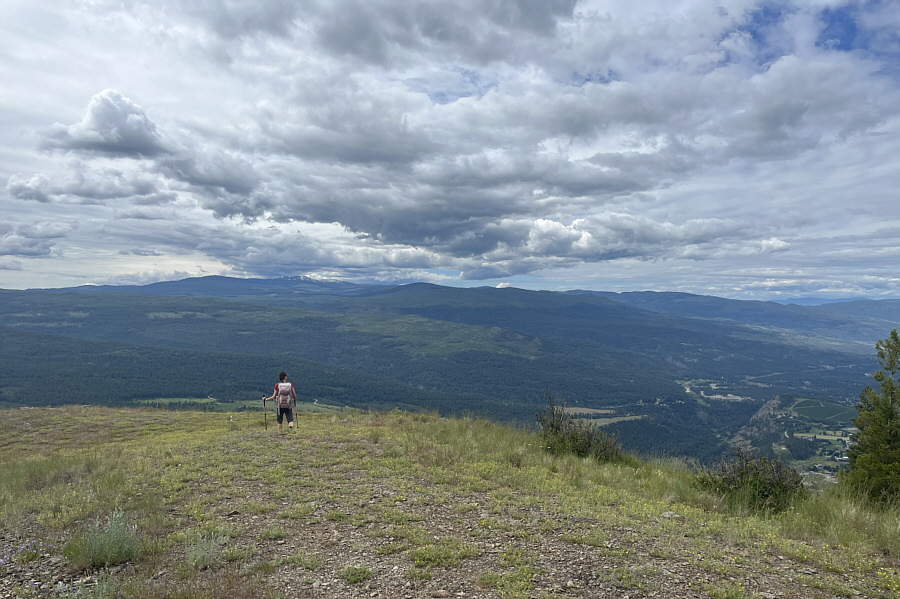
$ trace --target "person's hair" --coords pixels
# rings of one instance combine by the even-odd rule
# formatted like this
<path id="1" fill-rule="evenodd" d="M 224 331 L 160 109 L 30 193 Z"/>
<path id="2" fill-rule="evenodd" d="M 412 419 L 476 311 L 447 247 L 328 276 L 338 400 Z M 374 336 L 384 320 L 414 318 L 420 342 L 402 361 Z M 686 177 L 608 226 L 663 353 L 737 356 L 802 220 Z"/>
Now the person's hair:
<path id="1" fill-rule="evenodd" d="M 286 379 L 287 375 L 287 374 L 285 371 L 281 371 L 279 374 L 279 379 L 280 381 L 284 381 Z"/>

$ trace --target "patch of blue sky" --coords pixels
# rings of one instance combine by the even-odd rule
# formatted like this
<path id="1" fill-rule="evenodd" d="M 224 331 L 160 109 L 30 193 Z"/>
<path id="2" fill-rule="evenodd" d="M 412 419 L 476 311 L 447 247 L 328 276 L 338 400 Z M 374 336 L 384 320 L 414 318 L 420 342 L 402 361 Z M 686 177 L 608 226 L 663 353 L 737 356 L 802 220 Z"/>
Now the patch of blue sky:
<path id="1" fill-rule="evenodd" d="M 831 50 L 861 53 L 884 64 L 882 73 L 900 79 L 900 34 L 896 27 L 897 18 L 884 21 L 878 18 L 878 14 L 897 9 L 896 0 L 873 0 L 873 1 L 853 3 L 840 8 L 823 10 L 820 17 L 823 24 L 823 29 L 816 42 L 818 46 Z"/>
<path id="2" fill-rule="evenodd" d="M 724 32 L 720 38 L 720 42 L 735 36 L 742 36 L 749 39 L 752 43 L 754 54 L 753 58 L 760 70 L 764 70 L 778 59 L 793 52 L 791 36 L 785 35 L 783 29 L 787 17 L 791 15 L 791 10 L 784 3 L 774 2 L 763 3 L 754 10 L 745 13 L 744 19 L 734 27 Z M 726 50 L 722 65 L 738 62 L 744 57 L 736 57 Z"/>
<path id="3" fill-rule="evenodd" d="M 599 84 L 603 85 L 622 80 L 621 76 L 615 70 L 601 70 L 599 69 L 588 72 L 582 72 L 578 71 L 572 72 L 569 78 L 565 83 L 574 87 L 582 87 L 589 84 Z"/>
<path id="4" fill-rule="evenodd" d="M 495 88 L 498 84 L 496 79 L 475 70 L 454 66 L 441 71 L 439 75 L 423 79 L 408 80 L 407 85 L 427 94 L 431 101 L 437 104 L 449 104 L 463 98 L 484 96 L 489 90 Z"/>
<path id="5" fill-rule="evenodd" d="M 853 8 L 845 6 L 835 9 L 827 8 L 823 10 L 820 16 L 823 26 L 822 30 L 816 42 L 817 46 L 835 50 L 848 51 L 853 50 L 857 41 L 864 43 L 865 36 L 860 36 Z"/>
<path id="6" fill-rule="evenodd" d="M 482 95 L 498 85 L 496 78 L 489 76 L 482 72 L 464 68 L 458 67 L 453 70 L 458 73 L 462 79 L 478 92 L 478 95 Z"/>
<path id="7" fill-rule="evenodd" d="M 900 33 L 896 28 L 897 18 L 884 21 L 877 16 L 886 11 L 896 10 L 895 0 L 873 0 L 866 2 L 852 2 L 845 6 L 822 10 L 820 14 L 822 29 L 816 41 L 817 46 L 827 50 L 859 53 L 882 64 L 881 74 L 900 80 Z"/>
<path id="8" fill-rule="evenodd" d="M 469 92 L 462 92 L 458 90 L 434 90 L 427 93 L 428 97 L 433 103 L 443 105 L 452 103 L 463 98 L 471 97 L 474 95 Z"/>
<path id="9" fill-rule="evenodd" d="M 763 46 L 770 46 L 773 38 L 773 33 L 780 29 L 788 13 L 785 5 L 777 3 L 764 3 L 758 8 L 748 13 L 746 21 L 742 25 L 741 30 L 747 32 L 758 45 Z"/>

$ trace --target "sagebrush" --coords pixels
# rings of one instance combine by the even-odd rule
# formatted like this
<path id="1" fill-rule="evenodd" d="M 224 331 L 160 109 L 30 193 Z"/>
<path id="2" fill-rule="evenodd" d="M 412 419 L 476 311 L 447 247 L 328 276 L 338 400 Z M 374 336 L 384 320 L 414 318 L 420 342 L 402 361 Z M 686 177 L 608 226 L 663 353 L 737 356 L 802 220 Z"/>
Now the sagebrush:
<path id="1" fill-rule="evenodd" d="M 120 509 L 116 509 L 107 517 L 105 526 L 101 526 L 99 517 L 83 534 L 74 537 L 64 546 L 63 553 L 76 567 L 81 567 L 113 565 L 135 560 L 141 554 L 141 540 L 138 535 L 136 526 L 130 523 L 127 514 Z"/>
<path id="2" fill-rule="evenodd" d="M 777 459 L 757 458 L 751 454 L 742 450 L 736 450 L 733 459 L 723 459 L 712 467 L 703 469 L 697 473 L 697 482 L 701 488 L 720 494 L 731 507 L 745 507 L 753 511 L 770 512 L 780 512 L 789 508 L 794 501 L 807 495 L 802 478 L 796 470 Z"/>
<path id="3" fill-rule="evenodd" d="M 581 457 L 591 457 L 600 462 L 616 462 L 623 458 L 624 452 L 614 437 L 607 435 L 594 425 L 569 413 L 548 392 L 545 396 L 549 406 L 538 414 L 537 420 L 541 426 L 540 435 L 544 447 L 553 454 L 571 453 Z"/>

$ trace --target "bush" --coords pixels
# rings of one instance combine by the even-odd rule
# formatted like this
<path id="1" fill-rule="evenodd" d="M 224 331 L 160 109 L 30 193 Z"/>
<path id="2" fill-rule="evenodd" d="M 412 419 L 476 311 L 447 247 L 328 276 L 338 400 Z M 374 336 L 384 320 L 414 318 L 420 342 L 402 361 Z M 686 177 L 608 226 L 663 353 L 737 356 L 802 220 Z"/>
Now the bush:
<path id="1" fill-rule="evenodd" d="M 612 462 L 621 460 L 623 456 L 622 448 L 614 438 L 605 434 L 597 427 L 582 419 L 575 418 L 559 405 L 548 392 L 545 396 L 549 406 L 538 415 L 537 419 L 541 427 L 540 436 L 544 447 L 556 455 L 570 453 L 583 457 L 592 457 L 601 462 Z"/>
<path id="2" fill-rule="evenodd" d="M 129 523 L 127 516 L 123 511 L 117 508 L 108 518 L 105 526 L 101 528 L 100 519 L 96 519 L 92 527 L 88 529 L 85 533 L 70 540 L 63 548 L 63 555 L 67 558 L 77 567 L 112 565 L 132 561 L 140 555 L 141 547 L 141 542 L 135 526 Z"/>
<path id="3" fill-rule="evenodd" d="M 807 491 L 803 486 L 802 479 L 798 472 L 777 459 L 753 458 L 749 453 L 736 449 L 734 460 L 723 460 L 710 468 L 701 470 L 697 475 L 697 482 L 701 488 L 721 494 L 727 503 L 733 508 L 747 508 L 753 511 L 777 513 L 786 510 L 794 500 L 807 496 Z"/>
<path id="4" fill-rule="evenodd" d="M 195 534 L 188 537 L 185 542 L 185 562 L 191 567 L 197 569 L 204 569 L 214 565 L 219 562 L 222 555 L 220 547 L 227 539 L 223 536 L 212 534 Z"/>
<path id="5" fill-rule="evenodd" d="M 349 585 L 357 584 L 371 579 L 374 577 L 374 573 L 371 569 L 364 567 L 353 566 L 347 565 L 338 574 L 341 580 L 342 580 Z"/>

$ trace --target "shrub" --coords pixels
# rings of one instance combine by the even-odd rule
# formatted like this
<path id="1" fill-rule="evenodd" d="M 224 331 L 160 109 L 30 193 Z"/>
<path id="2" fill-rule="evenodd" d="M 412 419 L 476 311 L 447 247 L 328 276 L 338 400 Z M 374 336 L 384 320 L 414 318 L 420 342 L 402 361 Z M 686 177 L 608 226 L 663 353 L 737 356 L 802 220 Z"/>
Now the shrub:
<path id="1" fill-rule="evenodd" d="M 736 450 L 734 459 L 730 460 L 724 459 L 710 468 L 701 470 L 697 475 L 697 481 L 700 487 L 720 494 L 732 508 L 745 507 L 753 511 L 774 513 L 786 510 L 794 500 L 807 496 L 807 491 L 803 486 L 802 479 L 798 472 L 777 459 L 757 458 L 742 450 Z"/>
<path id="2" fill-rule="evenodd" d="M 259 538 L 263 540 L 279 540 L 285 538 L 285 533 L 283 529 L 277 526 L 271 525 L 265 528 L 259 535 Z"/>
<path id="3" fill-rule="evenodd" d="M 537 419 L 541 427 L 540 436 L 544 447 L 553 454 L 571 453 L 581 457 L 592 457 L 601 462 L 609 462 L 620 461 L 623 457 L 622 448 L 614 438 L 605 434 L 597 427 L 582 419 L 575 418 L 559 405 L 549 392 L 545 396 L 549 406 L 539 413 Z"/>
<path id="4" fill-rule="evenodd" d="M 96 519 L 93 525 L 85 533 L 70 540 L 63 548 L 63 555 L 67 558 L 77 567 L 112 565 L 134 560 L 140 555 L 141 547 L 141 542 L 135 526 L 129 523 L 127 516 L 123 511 L 117 508 L 107 519 L 106 525 L 101 527 L 100 518 Z"/>
<path id="5" fill-rule="evenodd" d="M 367 581 L 374 577 L 374 573 L 371 569 L 364 567 L 353 566 L 347 565 L 339 573 L 339 577 L 347 584 L 351 585 Z"/>
<path id="6" fill-rule="evenodd" d="M 197 569 L 204 569 L 217 564 L 222 556 L 220 548 L 225 541 L 225 537 L 213 534 L 197 534 L 188 536 L 185 542 L 185 562 L 191 567 Z"/>

